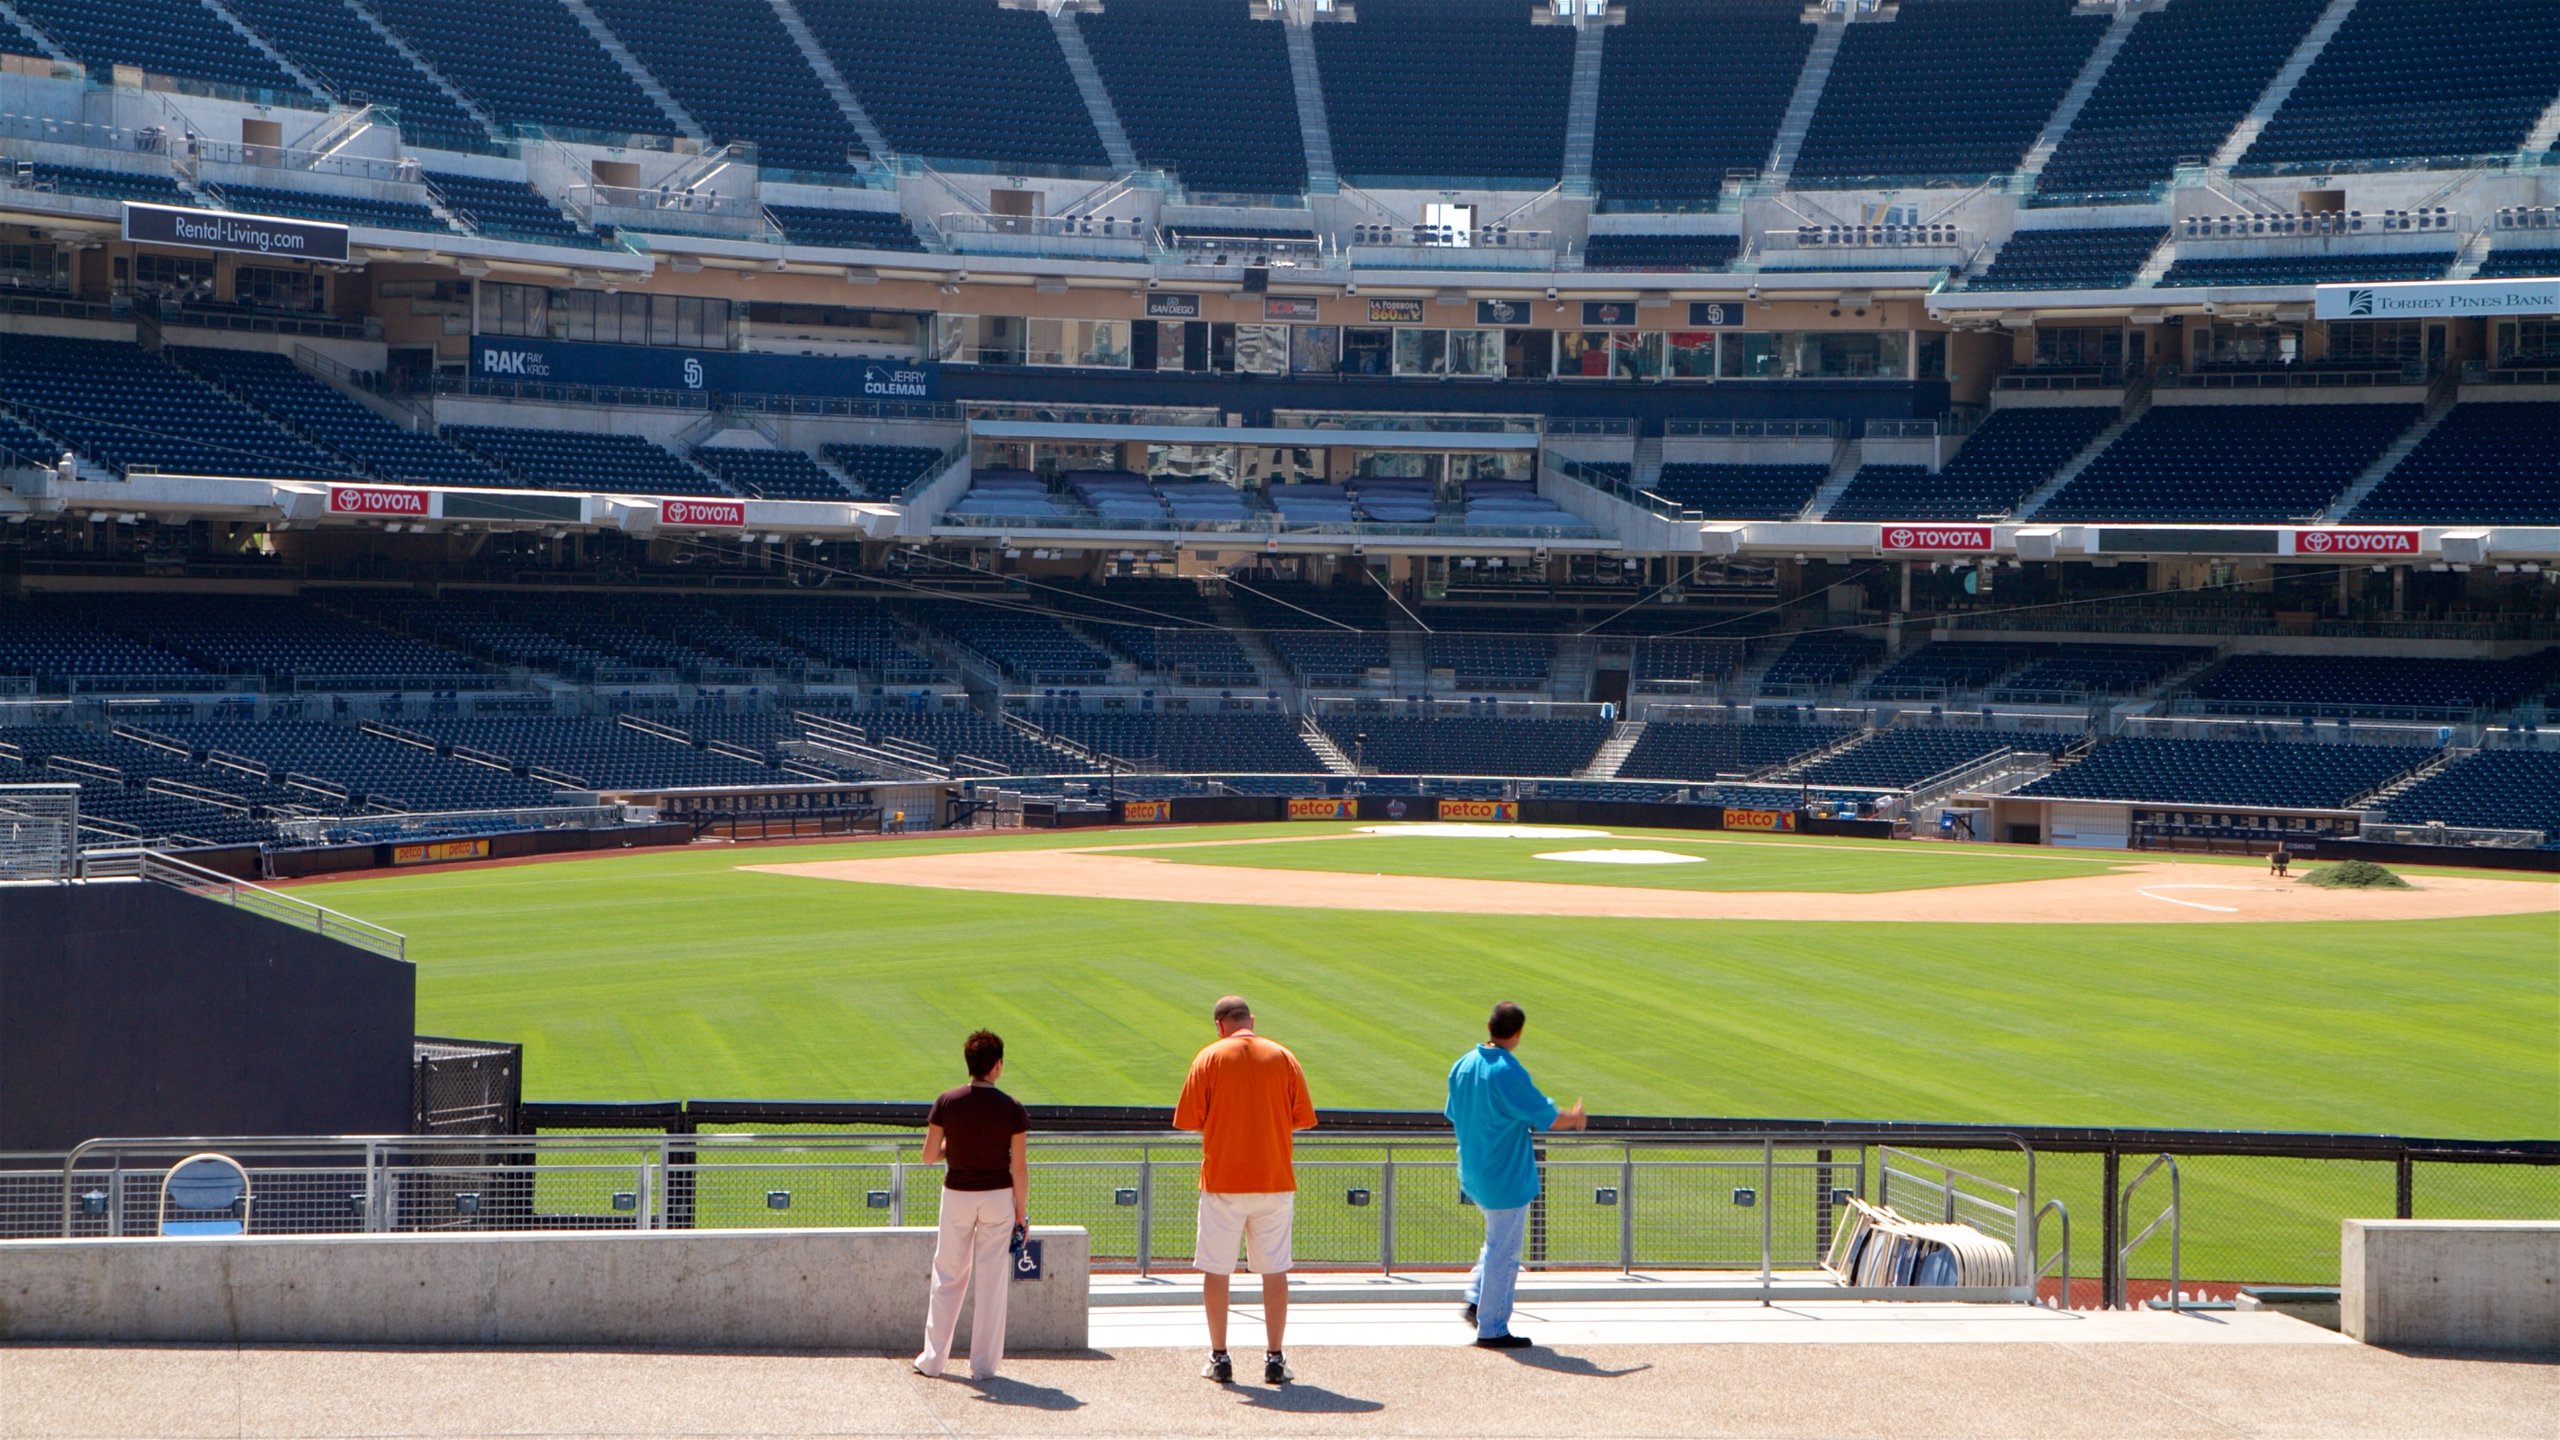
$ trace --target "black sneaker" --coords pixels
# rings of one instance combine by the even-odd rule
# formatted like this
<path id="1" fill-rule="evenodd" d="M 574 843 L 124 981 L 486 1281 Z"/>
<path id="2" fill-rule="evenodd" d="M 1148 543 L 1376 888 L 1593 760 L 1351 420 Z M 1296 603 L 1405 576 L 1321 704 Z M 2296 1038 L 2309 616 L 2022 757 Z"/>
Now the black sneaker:
<path id="1" fill-rule="evenodd" d="M 1266 1352 L 1264 1378 L 1265 1384 L 1276 1385 L 1286 1384 L 1294 1379 L 1294 1372 L 1287 1364 L 1283 1355 L 1278 1352 Z"/>
<path id="2" fill-rule="evenodd" d="M 1233 1379 L 1233 1363 L 1227 1352 L 1213 1352 L 1202 1372 L 1203 1376 L 1221 1384 L 1231 1383 Z"/>
<path id="3" fill-rule="evenodd" d="M 1514 1333 L 1488 1337 L 1480 1337 L 1474 1342 L 1477 1347 L 1498 1350 L 1512 1350 L 1528 1348 L 1533 1344 L 1529 1338 Z"/>
<path id="4" fill-rule="evenodd" d="M 1464 1322 L 1470 1326 L 1476 1325 L 1478 1320 L 1478 1308 L 1476 1303 L 1470 1302 L 1465 1305 L 1462 1312 Z"/>

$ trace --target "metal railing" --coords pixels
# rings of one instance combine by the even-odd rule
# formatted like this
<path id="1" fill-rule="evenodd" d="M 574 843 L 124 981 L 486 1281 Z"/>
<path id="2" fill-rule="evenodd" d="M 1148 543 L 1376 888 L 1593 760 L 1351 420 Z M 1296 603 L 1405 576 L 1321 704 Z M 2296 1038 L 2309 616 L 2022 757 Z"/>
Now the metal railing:
<path id="1" fill-rule="evenodd" d="M 2151 1222 L 2116 1248 L 2107 1303 L 2112 1308 L 2127 1307 L 2127 1274 L 2132 1254 L 2164 1225 L 2168 1225 L 2170 1258 L 2168 1281 L 2168 1306 L 2174 1311 L 2181 1307 L 2182 1186 L 2179 1168 L 2174 1158 L 2165 1153 L 2156 1156 L 2121 1192 L 2117 1200 L 2116 1231 L 2120 1236 L 2130 1225 L 2134 1198 L 2145 1182 L 2165 1167 L 2169 1177 L 2170 1197 L 2168 1205 Z"/>
<path id="2" fill-rule="evenodd" d="M 397 960 L 405 960 L 405 937 L 387 928 L 148 849 L 131 852 L 129 858 L 111 854 L 93 854 L 84 866 L 91 876 L 126 872 L 147 882 L 161 884 Z"/>

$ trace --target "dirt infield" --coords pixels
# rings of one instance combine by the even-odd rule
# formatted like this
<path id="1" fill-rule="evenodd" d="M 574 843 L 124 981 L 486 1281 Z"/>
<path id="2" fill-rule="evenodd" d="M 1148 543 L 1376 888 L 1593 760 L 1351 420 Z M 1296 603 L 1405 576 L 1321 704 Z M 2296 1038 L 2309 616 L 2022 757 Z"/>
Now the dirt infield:
<path id="1" fill-rule="evenodd" d="M 2419 876 L 2408 891 L 2329 891 L 2274 879 L 2248 867 L 2134 860 L 2117 873 L 1875 893 L 1686 891 L 1573 883 L 1549 883 L 1183 865 L 1156 860 L 1123 845 L 1110 848 L 944 854 L 743 866 L 758 872 L 870 884 L 1123 900 L 1334 909 L 1623 918 L 2042 924 L 2267 922 L 2424 919 L 2542 913 L 2560 916 L 2560 885 L 2471 877 Z"/>

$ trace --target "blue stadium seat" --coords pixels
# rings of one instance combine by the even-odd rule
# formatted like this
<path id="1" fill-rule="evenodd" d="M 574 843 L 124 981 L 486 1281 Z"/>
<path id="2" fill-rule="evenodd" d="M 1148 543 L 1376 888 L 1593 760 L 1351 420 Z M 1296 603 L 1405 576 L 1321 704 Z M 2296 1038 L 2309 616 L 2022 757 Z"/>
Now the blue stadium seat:
<path id="1" fill-rule="evenodd" d="M 726 496 L 732 493 L 712 478 L 657 445 L 635 436 L 473 425 L 445 427 L 444 435 L 514 477 L 518 483 L 541 489 L 633 492 L 655 494 Z"/>
<path id="2" fill-rule="evenodd" d="M 902 153 L 940 159 L 972 159 L 1093 169 L 1108 167 L 1108 158 L 1048 20 L 1040 11 L 1002 8 L 995 0 L 939 0 L 928 6 L 883 5 L 871 0 L 798 0 L 805 22 L 892 146 Z"/>
<path id="3" fill-rule="evenodd" d="M 2560 523 L 2560 403 L 2546 402 L 2467 402 L 2458 405 L 2359 502 L 2349 519 L 2368 523 L 2443 523 L 2545 525 Z"/>
<path id="4" fill-rule="evenodd" d="M 895 210 L 857 210 L 799 206 L 769 205 L 766 212 L 788 244 L 850 249 L 922 251 L 926 246 L 902 214 Z"/>
<path id="5" fill-rule="evenodd" d="M 288 103 L 315 104 L 317 98 L 219 18 L 209 6 L 172 4 L 162 0 L 19 0 L 16 11 L 75 57 L 103 75 L 121 63 L 172 77 L 184 77 L 278 95 Z"/>
<path id="6" fill-rule="evenodd" d="M 2152 186 L 2168 181 L 2179 163 L 2197 164 L 2213 156 L 2327 6 L 2327 0 L 2253 0 L 2238 5 L 2207 0 L 2180 0 L 2141 17 L 2038 177 L 2038 194 L 2051 197 L 2147 197 Z"/>
<path id="7" fill-rule="evenodd" d="M 1738 257 L 1741 247 L 1740 235 L 1612 232 L 1596 232 L 1587 236 L 1584 247 L 1585 270 L 1667 271 L 1705 271 L 1726 269 Z"/>
<path id="8" fill-rule="evenodd" d="M 754 142 L 760 165 L 771 168 L 841 172 L 867 157 L 867 148 L 800 53 L 767 0 L 590 0 L 599 17 L 718 143 Z M 741 83 L 740 58 L 752 57 L 752 83 Z"/>
<path id="9" fill-rule="evenodd" d="M 2416 715 L 2419 719 L 2513 707 L 2560 675 L 2560 650 L 2545 650 L 2535 654 L 2498 660 L 2389 656 L 2305 656 L 2250 654 L 2235 656 L 2197 679 L 2191 690 L 2204 709 L 2281 715 Z"/>
<path id="10" fill-rule="evenodd" d="M 2441 279 L 2457 257 L 2454 251 L 2342 251 L 2297 255 L 2191 256 L 2181 252 L 2157 283 L 2160 288 L 2259 285 L 2307 285 L 2327 283 L 2411 281 Z"/>
<path id="11" fill-rule="evenodd" d="M 240 402 L 133 344 L 22 333 L 0 346 L 0 403 L 62 447 L 121 472 L 143 466 L 170 473 L 277 478 L 361 478 L 352 467 L 280 428 Z"/>
<path id="12" fill-rule="evenodd" d="M 1936 475 L 1923 466 L 1873 465 L 1862 467 L 1823 518 L 1830 520 L 1973 520 L 1989 515 L 2006 515 L 2119 417 L 2114 407 L 2078 406 L 2057 407 L 2019 406 L 1994 409 Z"/>
<path id="13" fill-rule="evenodd" d="M 704 446 L 691 451 L 691 459 L 740 494 L 779 500 L 838 501 L 859 498 L 846 484 L 804 452 L 792 449 L 757 449 Z"/>
<path id="14" fill-rule="evenodd" d="M 2164 226 L 2088 227 L 2073 226 L 2016 231 L 1997 251 L 1989 265 L 1966 282 L 1969 290 L 2127 289 L 2169 232 Z"/>
<path id="15" fill-rule="evenodd" d="M 1795 165 L 1793 180 L 1808 187 L 1890 179 L 1981 180 L 2016 168 L 2108 26 L 2104 14 L 2076 14 L 2074 0 L 1903 0 L 1893 24 L 1850 24 Z"/>
<path id="16" fill-rule="evenodd" d="M 371 0 L 371 11 L 432 66 L 503 124 L 529 124 L 588 135 L 672 135 L 676 124 L 628 76 L 564 6 L 510 0 Z"/>
<path id="17" fill-rule="evenodd" d="M 2255 405 L 2156 405 L 2034 513 L 2038 520 L 2088 521 L 2169 520 L 2276 523 L 2317 514 L 2421 415 L 2418 405 L 2309 404 Z"/>
<path id="18" fill-rule="evenodd" d="M 1364 0 L 1355 23 L 1316 25 L 1313 32 L 1337 167 L 1345 178 L 1372 185 L 1409 181 L 1437 190 L 1442 179 L 1523 181 L 1531 189 L 1553 185 L 1562 174 L 1574 38 L 1568 27 L 1532 25 L 1526 9 L 1490 9 L 1476 0 Z"/>
<path id="19" fill-rule="evenodd" d="M 398 52 L 371 27 L 354 18 L 342 0 L 227 0 L 229 9 L 342 104 L 369 103 L 396 111 L 401 134 L 413 144 L 468 150 L 492 149 L 486 129 L 423 71 Z"/>
<path id="20" fill-rule="evenodd" d="M 581 229 L 528 182 L 433 170 L 424 173 L 424 180 L 446 209 L 474 230 L 489 237 L 586 248 L 603 248 L 608 242 Z"/>
<path id="21" fill-rule="evenodd" d="M 2386 800 L 2384 810 L 2393 823 L 2422 825 L 2433 823 L 2462 827 L 2541 830 L 2546 846 L 2560 841 L 2560 751 L 2537 749 L 2485 749 L 2456 761 Z"/>
<path id="22" fill-rule="evenodd" d="M 1790 760 L 1838 744 L 1857 732 L 1843 726 L 1745 721 L 1731 722 L 1650 721 L 1618 769 L 1619 776 L 1631 779 L 1701 780 L 1754 775 Z"/>
<path id="23" fill-rule="evenodd" d="M 1830 468 L 1827 464 L 1770 465 L 1672 462 L 1662 465 L 1653 492 L 1684 507 L 1700 511 L 1711 519 L 1794 519 L 1819 488 Z"/>
<path id="24" fill-rule="evenodd" d="M 2425 763 L 2436 751 L 2422 746 L 2128 737 L 2101 742 L 2088 756 L 2012 792 L 2026 799 L 2096 799 L 2239 807 L 2340 808 Z"/>
<path id="25" fill-rule="evenodd" d="M 351 468 L 378 479 L 397 483 L 460 486 L 510 486 L 516 481 L 435 435 L 404 430 L 299 367 L 289 358 L 272 352 L 169 346 L 162 355 L 343 459 Z"/>
<path id="26" fill-rule="evenodd" d="M 1650 201 L 1669 209 L 1712 209 L 1728 172 L 1763 168 L 1815 34 L 1797 0 L 1632 0 L 1623 23 L 1605 36 L 1592 174 L 1598 193 L 1614 199 Z"/>
<path id="27" fill-rule="evenodd" d="M 1588 764 L 1610 732 L 1610 724 L 1595 717 L 1542 719 L 1498 716 L 1437 715 L 1421 716 L 1380 713 L 1334 714 L 1321 717 L 1322 728 L 1346 757 L 1358 751 L 1363 764 L 1382 773 L 1493 776 L 1571 776 Z"/>
<path id="28" fill-rule="evenodd" d="M 1322 773 L 1323 767 L 1306 743 L 1293 716 L 1262 711 L 1219 713 L 1105 713 L 1065 711 L 1037 713 L 1029 717 L 1043 728 L 1079 746 L 1129 764 L 1177 772 Z"/>
<path id="29" fill-rule="evenodd" d="M 2240 159 L 2240 172 L 2326 173 L 2351 167 L 2348 162 L 2423 159 L 2451 164 L 2515 151 L 2560 89 L 2560 6 L 2504 0 L 2360 0 L 2273 118 Z"/>
<path id="30" fill-rule="evenodd" d="M 1194 191 L 1295 196 L 1307 187 L 1305 151 L 1291 88 L 1284 30 L 1279 23 L 1253 18 L 1248 0 L 1122 0 L 1074 16 L 1138 159 L 1173 171 Z"/>

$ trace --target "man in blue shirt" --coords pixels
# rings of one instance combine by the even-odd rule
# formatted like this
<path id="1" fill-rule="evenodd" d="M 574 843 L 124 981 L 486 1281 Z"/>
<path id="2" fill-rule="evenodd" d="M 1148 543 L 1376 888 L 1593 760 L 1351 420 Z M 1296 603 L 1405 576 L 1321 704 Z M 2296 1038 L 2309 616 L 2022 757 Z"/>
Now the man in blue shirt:
<path id="1" fill-rule="evenodd" d="M 1509 1332 L 1509 1324 L 1529 1209 L 1539 1192 L 1539 1178 L 1530 1136 L 1533 1131 L 1584 1129 L 1587 1119 L 1582 1101 L 1563 1111 L 1537 1088 L 1516 1053 L 1526 1022 L 1521 1006 L 1505 1000 L 1495 1006 L 1488 1022 L 1489 1040 L 1460 1058 L 1450 1070 L 1445 1111 L 1457 1134 L 1461 1187 L 1483 1212 L 1487 1237 L 1468 1285 L 1465 1318 L 1477 1327 L 1478 1347 L 1518 1350 L 1531 1342 Z"/>

